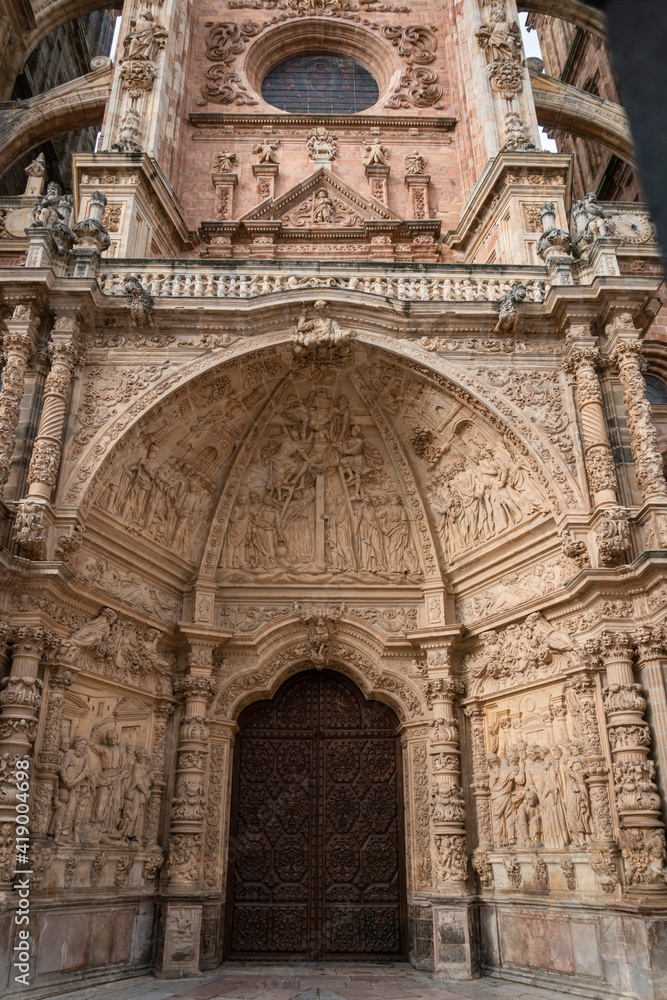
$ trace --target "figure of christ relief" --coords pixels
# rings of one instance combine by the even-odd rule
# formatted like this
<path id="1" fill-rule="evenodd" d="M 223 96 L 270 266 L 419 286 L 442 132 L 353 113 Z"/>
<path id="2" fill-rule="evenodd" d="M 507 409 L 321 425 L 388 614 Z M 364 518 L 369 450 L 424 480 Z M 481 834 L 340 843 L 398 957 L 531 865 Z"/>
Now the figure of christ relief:
<path id="1" fill-rule="evenodd" d="M 353 413 L 350 394 L 319 389 L 301 397 L 291 393 L 275 411 L 269 423 L 265 443 L 259 447 L 259 457 L 250 465 L 246 477 L 246 490 L 238 496 L 230 512 L 223 546 L 222 565 L 228 569 L 253 575 L 292 572 L 318 574 L 345 573 L 382 574 L 403 580 L 420 573 L 408 512 L 391 479 L 382 454 L 370 439 L 369 417 Z"/>

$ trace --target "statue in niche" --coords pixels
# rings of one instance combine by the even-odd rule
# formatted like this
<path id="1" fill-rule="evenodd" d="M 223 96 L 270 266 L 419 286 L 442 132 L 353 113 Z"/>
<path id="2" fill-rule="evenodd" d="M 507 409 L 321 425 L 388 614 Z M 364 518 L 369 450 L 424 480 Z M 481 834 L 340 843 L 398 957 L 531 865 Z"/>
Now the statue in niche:
<path id="1" fill-rule="evenodd" d="M 96 790 L 93 814 L 93 821 L 98 824 L 103 831 L 111 835 L 115 834 L 120 824 L 128 766 L 128 749 L 121 744 L 116 730 L 110 729 L 106 732 L 104 742 L 100 744 L 89 743 L 89 750 L 99 758 L 100 768 L 96 782 Z"/>
<path id="2" fill-rule="evenodd" d="M 156 22 L 153 14 L 147 7 L 140 13 L 137 19 L 132 19 L 130 23 L 130 30 L 126 35 L 123 41 L 125 60 L 139 60 L 154 61 L 157 57 L 159 51 L 164 48 L 169 33 L 163 26 Z"/>
<path id="3" fill-rule="evenodd" d="M 389 151 L 387 147 L 382 144 L 380 138 L 373 138 L 371 141 L 363 140 L 363 147 L 365 151 L 363 154 L 363 166 L 382 165 L 388 165 L 389 161 Z"/>
<path id="4" fill-rule="evenodd" d="M 318 225 L 332 225 L 335 220 L 335 207 L 327 192 L 326 188 L 322 187 L 315 192 L 313 201 L 312 216 L 313 224 Z"/>
<path id="5" fill-rule="evenodd" d="M 75 739 L 73 747 L 64 753 L 58 769 L 59 779 L 59 786 L 55 794 L 54 810 L 50 829 L 56 843 L 80 843 L 82 831 L 90 819 L 92 808 L 94 785 L 93 770 L 88 750 L 88 740 L 81 736 Z"/>
<path id="6" fill-rule="evenodd" d="M 135 750 L 135 760 L 124 791 L 124 803 L 122 811 L 121 833 L 123 837 L 135 842 L 140 849 L 143 845 L 143 836 L 147 805 L 150 794 L 152 779 L 148 754 L 144 748 L 138 747 Z"/>
<path id="7" fill-rule="evenodd" d="M 421 154 L 418 149 L 414 149 L 411 153 L 406 154 L 404 159 L 406 175 L 418 175 L 424 173 L 427 162 L 427 158 Z"/>
<path id="8" fill-rule="evenodd" d="M 523 62 L 523 50 L 520 29 L 516 22 L 507 20 L 507 15 L 503 6 L 496 5 L 489 11 L 489 22 L 481 26 L 475 33 L 480 45 L 488 54 L 492 61 L 507 62 Z"/>
<path id="9" fill-rule="evenodd" d="M 382 454 L 367 434 L 368 417 L 356 417 L 348 392 L 309 386 L 302 398 L 291 392 L 275 410 L 264 443 L 247 473 L 248 493 L 239 494 L 230 512 L 222 549 L 222 563 L 227 569 L 255 574 L 296 570 L 318 574 L 347 573 L 382 574 L 393 581 L 420 574 L 420 565 L 414 546 L 410 516 L 401 497 L 392 488 Z"/>

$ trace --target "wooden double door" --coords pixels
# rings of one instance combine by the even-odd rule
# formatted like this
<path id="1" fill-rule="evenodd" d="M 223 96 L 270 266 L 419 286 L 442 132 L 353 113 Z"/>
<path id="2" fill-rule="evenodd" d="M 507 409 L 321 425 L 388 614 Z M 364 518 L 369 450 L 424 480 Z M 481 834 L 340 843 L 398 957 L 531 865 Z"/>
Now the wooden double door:
<path id="1" fill-rule="evenodd" d="M 310 671 L 288 680 L 271 702 L 256 703 L 243 713 L 236 743 L 226 953 L 231 958 L 273 958 L 302 960 L 399 958 L 405 955 L 405 902 L 401 793 L 401 763 L 396 716 L 383 704 L 366 701 L 356 686 L 338 673 Z"/>

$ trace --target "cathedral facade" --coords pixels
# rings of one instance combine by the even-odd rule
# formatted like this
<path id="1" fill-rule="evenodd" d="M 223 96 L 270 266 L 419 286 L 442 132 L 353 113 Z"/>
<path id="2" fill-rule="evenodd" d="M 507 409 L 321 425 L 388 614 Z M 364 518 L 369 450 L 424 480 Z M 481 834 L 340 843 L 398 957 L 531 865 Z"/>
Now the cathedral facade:
<path id="1" fill-rule="evenodd" d="M 664 467 L 660 251 L 644 205 L 573 196 L 573 154 L 542 151 L 538 123 L 600 143 L 631 166 L 632 144 L 622 108 L 526 65 L 515 0 L 357 0 L 126 0 L 115 61 L 98 56 L 89 74 L 14 107 L 0 133 L 0 169 L 54 134 L 105 116 L 96 151 L 72 155 L 72 193 L 63 193 L 38 155 L 27 168 L 26 193 L 3 202 L 0 265 L 4 365 L 0 398 L 0 628 L 3 652 L 0 697 L 0 950 L 4 991 L 19 994 L 15 953 L 24 955 L 34 996 L 55 996 L 83 978 L 95 983 L 131 975 L 192 976 L 225 960 L 402 960 L 450 980 L 495 975 L 592 997 L 667 998 L 667 857 L 663 814 L 667 784 L 667 489 Z M 539 1 L 523 8 L 566 15 L 599 37 L 604 26 L 590 9 Z M 20 925 L 22 872 L 29 887 L 28 939 Z"/>

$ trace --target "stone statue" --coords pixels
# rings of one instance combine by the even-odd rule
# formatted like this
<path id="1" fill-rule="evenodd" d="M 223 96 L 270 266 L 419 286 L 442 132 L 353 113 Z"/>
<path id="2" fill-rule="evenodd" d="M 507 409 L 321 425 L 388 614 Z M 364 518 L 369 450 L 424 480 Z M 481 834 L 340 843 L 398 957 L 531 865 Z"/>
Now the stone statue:
<path id="1" fill-rule="evenodd" d="M 140 280 L 133 276 L 129 275 L 124 278 L 123 288 L 129 299 L 129 307 L 133 327 L 153 327 L 152 313 L 154 308 L 154 299 L 144 288 Z"/>
<path id="2" fill-rule="evenodd" d="M 389 151 L 387 147 L 382 144 L 380 138 L 373 138 L 371 141 L 363 140 L 363 147 L 365 151 L 362 158 L 364 166 L 378 165 L 388 165 L 389 161 Z"/>
<path id="3" fill-rule="evenodd" d="M 575 235 L 575 239 L 586 233 L 593 238 L 610 236 L 614 235 L 611 222 L 612 216 L 601 206 L 595 193 L 590 192 L 585 195 L 583 200 L 575 201 L 572 206 L 572 210 L 576 223 L 577 231 Z"/>
<path id="4" fill-rule="evenodd" d="M 265 139 L 253 145 L 252 150 L 253 154 L 258 155 L 258 164 L 269 163 L 274 164 L 278 162 L 277 151 L 280 145 L 280 140 L 272 141 Z"/>
<path id="5" fill-rule="evenodd" d="M 128 763 L 127 748 L 121 744 L 116 730 L 108 728 L 102 744 L 89 743 L 89 749 L 99 760 L 100 769 L 96 777 L 96 791 L 93 812 L 93 821 L 100 826 L 101 830 L 111 836 L 116 835 L 120 824 L 125 790 L 128 779 L 127 767 Z"/>
<path id="6" fill-rule="evenodd" d="M 236 153 L 228 150 L 224 150 L 213 155 L 212 171 L 215 173 L 224 173 L 233 172 L 238 165 L 239 161 Z"/>
<path id="7" fill-rule="evenodd" d="M 100 649 L 109 637 L 112 626 L 117 619 L 117 614 L 112 608 L 103 608 L 97 617 L 74 631 L 70 636 L 61 643 L 61 651 L 68 660 L 74 658 L 81 649 Z"/>
<path id="8" fill-rule="evenodd" d="M 153 13 L 146 7 L 140 13 L 137 19 L 132 19 L 130 23 L 130 30 L 126 35 L 123 41 L 123 60 L 155 61 L 160 50 L 164 48 L 169 33 L 163 26 L 156 22 Z"/>
<path id="9" fill-rule="evenodd" d="M 334 223 L 335 219 L 335 207 L 327 192 L 326 188 L 322 187 L 316 191 L 314 196 L 312 213 L 313 223 L 317 225 L 330 225 Z"/>
<path id="10" fill-rule="evenodd" d="M 494 334 L 499 335 L 509 335 L 515 332 L 519 316 L 519 306 L 524 303 L 527 297 L 527 290 L 525 285 L 519 283 L 512 286 L 501 300 L 499 310 L 499 316 L 498 321 L 494 330 Z"/>
<path id="11" fill-rule="evenodd" d="M 418 149 L 414 149 L 411 153 L 406 154 L 404 159 L 405 165 L 405 175 L 416 175 L 424 173 L 427 162 L 427 158 L 420 153 Z"/>
<path id="12" fill-rule="evenodd" d="M 60 186 L 54 182 L 50 182 L 47 186 L 46 194 L 37 202 L 33 206 L 28 215 L 31 226 L 42 226 L 53 228 L 60 223 L 66 225 L 68 224 L 72 208 L 72 197 L 68 195 L 63 195 Z"/>
<path id="13" fill-rule="evenodd" d="M 137 847 L 142 848 L 147 805 L 150 794 L 152 779 L 149 761 L 149 756 L 145 749 L 138 747 L 135 751 L 135 761 L 125 787 L 125 796 L 122 814 L 121 834 L 129 840 L 134 841 Z"/>
<path id="14" fill-rule="evenodd" d="M 480 45 L 488 54 L 491 60 L 495 62 L 517 62 L 522 60 L 523 51 L 520 28 L 516 22 L 508 21 L 504 6 L 496 5 L 489 11 L 489 22 L 482 25 L 475 33 Z"/>
<path id="15" fill-rule="evenodd" d="M 82 830 L 90 819 L 94 786 L 92 767 L 88 749 L 88 740 L 84 737 L 76 737 L 73 748 L 66 751 L 59 766 L 59 785 L 52 823 L 54 839 L 56 843 L 80 843 Z"/>

